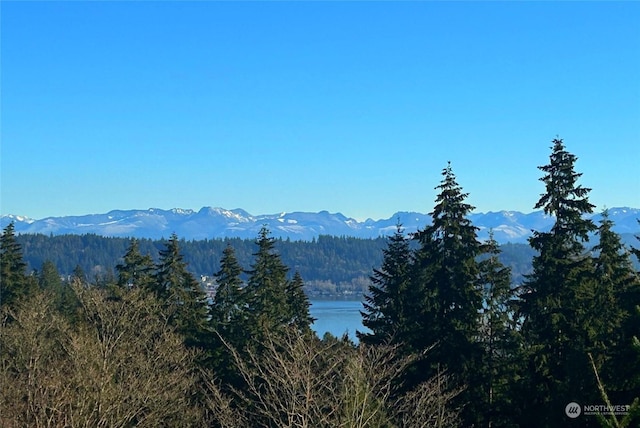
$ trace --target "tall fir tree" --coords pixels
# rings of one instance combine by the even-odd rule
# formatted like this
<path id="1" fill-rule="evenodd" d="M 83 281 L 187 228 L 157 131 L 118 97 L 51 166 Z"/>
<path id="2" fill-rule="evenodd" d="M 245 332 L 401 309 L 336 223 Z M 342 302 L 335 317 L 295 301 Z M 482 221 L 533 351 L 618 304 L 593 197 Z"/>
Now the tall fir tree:
<path id="1" fill-rule="evenodd" d="M 210 309 L 211 316 L 210 323 L 213 334 L 207 352 L 207 360 L 206 364 L 224 384 L 239 388 L 243 385 L 232 352 L 228 347 L 229 345 L 235 350 L 241 349 L 244 345 L 246 338 L 244 329 L 245 325 L 246 307 L 245 297 L 242 289 L 243 283 L 241 276 L 243 270 L 236 257 L 234 248 L 228 244 L 224 250 L 220 263 L 220 269 L 214 274 L 217 288 Z"/>
<path id="2" fill-rule="evenodd" d="M 625 247 L 619 235 L 613 231 L 613 222 L 605 209 L 597 231 L 599 242 L 594 248 L 596 255 L 594 259 L 595 267 L 595 286 L 590 296 L 592 316 L 590 325 L 591 353 L 602 380 L 607 387 L 610 398 L 622 403 L 631 403 L 633 399 L 640 396 L 640 357 L 632 345 L 634 336 L 640 337 L 640 313 L 636 309 L 640 304 L 640 277 L 633 267 L 630 253 Z"/>
<path id="3" fill-rule="evenodd" d="M 311 326 L 315 320 L 310 314 L 310 302 L 304 290 L 304 282 L 302 277 L 298 271 L 296 271 L 292 279 L 287 284 L 286 294 L 287 296 L 287 305 L 289 309 L 289 326 L 293 328 L 300 333 L 307 334 L 311 333 Z"/>
<path id="4" fill-rule="evenodd" d="M 244 290 L 246 301 L 246 332 L 260 344 L 268 335 L 281 333 L 284 328 L 293 326 L 300 331 L 309 331 L 310 324 L 313 320 L 308 313 L 309 302 L 303 290 L 303 282 L 299 274 L 291 281 L 287 279 L 288 269 L 283 263 L 279 254 L 275 249 L 275 240 L 271 237 L 268 229 L 263 226 L 256 241 L 258 248 L 254 256 L 254 263 L 248 272 L 249 276 L 247 284 Z"/>
<path id="5" fill-rule="evenodd" d="M 582 174 L 575 172 L 574 167 L 577 157 L 567 151 L 562 140 L 554 139 L 549 164 L 538 167 L 544 174 L 540 180 L 545 184 L 545 190 L 534 209 L 543 209 L 544 213 L 555 217 L 555 222 L 549 232 L 534 231 L 529 243 L 538 253 L 533 260 L 533 272 L 527 276 L 520 293 L 520 314 L 523 320 L 521 329 L 526 348 L 523 371 L 528 395 L 520 423 L 525 426 L 562 426 L 568 422 L 562 410 L 569 401 L 589 402 L 597 399 L 597 388 L 593 379 L 588 358 L 587 336 L 588 326 L 591 322 L 587 299 L 593 289 L 593 272 L 591 259 L 585 252 L 584 244 L 596 227 L 593 222 L 583 216 L 592 212 L 594 207 L 588 200 L 589 189 L 578 184 L 578 180 Z"/>
<path id="6" fill-rule="evenodd" d="M 247 333 L 260 342 L 265 338 L 267 334 L 276 332 L 289 322 L 288 300 L 286 292 L 287 288 L 287 277 L 288 269 L 281 260 L 280 256 L 275 250 L 275 239 L 271 237 L 268 229 L 264 226 L 260 231 L 256 243 L 258 249 L 254 256 L 254 262 L 248 273 L 249 277 L 245 291 L 247 306 Z"/>
<path id="7" fill-rule="evenodd" d="M 54 303 L 54 307 L 70 321 L 73 322 L 77 321 L 77 311 L 79 307 L 79 301 L 74 291 L 69 285 L 67 281 L 64 281 L 55 264 L 49 260 L 44 261 L 38 274 L 38 282 L 40 289 L 49 292 Z"/>
<path id="8" fill-rule="evenodd" d="M 13 222 L 7 225 L 0 236 L 0 307 L 5 306 L 12 306 L 19 300 L 35 291 L 37 287 L 37 281 L 31 278 L 26 275 L 26 264 L 23 259 L 22 249 L 15 236 L 15 227 Z"/>
<path id="9" fill-rule="evenodd" d="M 482 295 L 478 284 L 479 268 L 477 258 L 483 250 L 477 238 L 477 229 L 467 217 L 475 207 L 465 202 L 468 195 L 457 182 L 450 164 L 442 171 L 443 179 L 436 188 L 439 192 L 432 215 L 432 223 L 416 235 L 421 247 L 417 251 L 413 279 L 422 292 L 422 312 L 416 320 L 416 325 L 419 335 L 415 349 L 424 350 L 434 343 L 438 345 L 427 355 L 430 369 L 422 372 L 430 377 L 443 368 L 447 369 L 459 387 L 465 384 L 465 391 L 459 395 L 459 404 L 465 404 L 463 417 L 468 425 L 475 423 L 478 402 L 473 401 L 482 387 L 475 375 L 481 360 L 481 348 L 477 340 L 482 302 Z"/>
<path id="10" fill-rule="evenodd" d="M 71 281 L 75 281 L 79 283 L 84 285 L 87 284 L 87 277 L 84 271 L 80 265 L 78 263 L 74 269 L 71 276 Z"/>
<path id="11" fill-rule="evenodd" d="M 513 307 L 514 292 L 511 287 L 512 280 L 511 270 L 500 261 L 499 256 L 501 251 L 491 230 L 489 240 L 483 245 L 483 257 L 479 265 L 479 282 L 482 293 L 482 304 L 479 335 L 478 339 L 482 347 L 482 360 L 476 375 L 483 388 L 478 390 L 477 401 L 481 403 L 485 410 L 478 413 L 478 426 L 505 426 L 511 421 L 514 404 L 510 386 L 517 382 L 517 367 L 519 343 Z"/>
<path id="12" fill-rule="evenodd" d="M 236 345 L 238 335 L 242 335 L 241 326 L 245 303 L 242 288 L 243 283 L 241 276 L 243 270 L 237 260 L 234 249 L 230 244 L 223 250 L 223 254 L 220 263 L 220 269 L 215 275 L 217 288 L 211 306 L 211 319 L 212 327 L 228 341 Z"/>
<path id="13" fill-rule="evenodd" d="M 133 238 L 123 258 L 123 262 L 116 265 L 117 276 L 117 285 L 122 288 L 136 287 L 146 289 L 153 288 L 154 276 L 154 265 L 152 257 L 148 254 L 144 255 L 140 252 L 138 239 Z"/>
<path id="14" fill-rule="evenodd" d="M 411 335 L 415 328 L 416 304 L 420 301 L 418 296 L 415 292 L 415 287 L 411 287 L 411 269 L 413 257 L 408 240 L 400 223 L 397 223 L 395 233 L 387 239 L 387 246 L 383 251 L 383 259 L 381 267 L 373 270 L 373 274 L 370 278 L 371 284 L 364 298 L 362 315 L 363 319 L 363 325 L 371 331 L 367 333 L 357 332 L 358 337 L 362 343 L 377 345 L 386 343 L 403 344 L 411 341 Z"/>
<path id="15" fill-rule="evenodd" d="M 53 262 L 49 260 L 45 260 L 42 265 L 40 270 L 38 274 L 38 282 L 41 289 L 53 291 L 55 293 L 59 293 L 63 286 L 63 282 L 60 274 L 58 270 Z"/>
<path id="16" fill-rule="evenodd" d="M 156 268 L 152 289 L 160 300 L 164 303 L 168 311 L 170 321 L 184 338 L 187 346 L 205 347 L 209 342 L 210 337 L 209 322 L 209 307 L 206 295 L 200 284 L 187 269 L 187 263 L 183 261 L 183 256 L 180 251 L 178 236 L 174 233 L 167 242 L 165 248 L 159 252 L 159 261 Z"/>

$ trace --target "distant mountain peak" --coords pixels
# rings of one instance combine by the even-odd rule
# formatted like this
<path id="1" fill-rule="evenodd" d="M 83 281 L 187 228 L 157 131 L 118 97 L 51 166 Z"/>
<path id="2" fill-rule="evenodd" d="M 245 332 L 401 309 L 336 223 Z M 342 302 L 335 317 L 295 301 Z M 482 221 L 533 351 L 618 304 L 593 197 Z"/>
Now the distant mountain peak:
<path id="1" fill-rule="evenodd" d="M 183 215 L 190 215 L 194 214 L 194 211 L 190 209 L 172 208 L 170 211 L 176 214 Z"/>
<path id="2" fill-rule="evenodd" d="M 30 224 L 36 221 L 37 220 L 28 217 L 17 215 L 10 214 L 8 215 L 2 216 L 3 221 L 2 223 L 4 228 L 5 222 L 5 218 L 6 220 L 6 224 L 10 224 L 12 220 L 16 223 L 25 223 Z"/>
<path id="3" fill-rule="evenodd" d="M 69 234 L 96 234 L 106 236 L 148 238 L 156 239 L 169 237 L 172 233 L 189 240 L 234 237 L 253 239 L 258 235 L 260 228 L 266 225 L 276 238 L 289 238 L 293 240 L 310 240 L 320 235 L 349 236 L 364 238 L 372 238 L 391 235 L 395 232 L 397 223 L 401 223 L 405 233 L 412 233 L 427 226 L 432 219 L 428 214 L 402 211 L 396 213 L 387 219 L 374 220 L 370 218 L 361 222 L 340 213 L 331 213 L 325 210 L 318 212 L 282 212 L 275 214 L 253 215 L 240 208 L 230 210 L 219 207 L 204 207 L 198 210 L 175 208 L 168 210 L 153 208 L 146 210 L 113 210 L 105 214 L 94 214 L 79 216 L 50 217 L 38 220 L 19 215 L 0 216 L 0 224 L 3 228 L 13 221 L 17 233 Z M 479 239 L 487 239 L 490 229 L 498 242 L 525 242 L 533 230 L 546 231 L 552 226 L 554 218 L 540 211 L 525 213 L 506 210 L 502 211 L 470 214 L 469 218 L 479 229 Z M 614 229 L 619 233 L 640 233 L 640 226 L 636 219 L 640 217 L 640 209 L 625 207 L 608 208 L 610 220 L 614 221 Z M 590 217 L 597 223 L 601 217 L 600 212 Z"/>

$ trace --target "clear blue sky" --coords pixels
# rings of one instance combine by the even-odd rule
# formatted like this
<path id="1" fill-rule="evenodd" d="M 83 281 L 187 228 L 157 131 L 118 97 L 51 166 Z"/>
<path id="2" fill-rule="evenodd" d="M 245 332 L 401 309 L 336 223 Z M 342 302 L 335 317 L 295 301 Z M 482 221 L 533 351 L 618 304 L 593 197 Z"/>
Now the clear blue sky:
<path id="1" fill-rule="evenodd" d="M 580 183 L 593 189 L 590 198 L 597 208 L 640 205 L 640 2 L 145 2 L 1 2 L 1 213 L 42 217 L 98 213 L 115 209 L 241 207 L 254 214 L 326 210 L 357 218 L 387 218 L 397 211 L 431 212 L 442 169 L 449 160 L 475 211 L 517 210 L 531 212 L 543 188 L 537 166 L 547 164 L 552 139 L 559 135 L 579 160 L 575 168 L 584 174 Z"/>

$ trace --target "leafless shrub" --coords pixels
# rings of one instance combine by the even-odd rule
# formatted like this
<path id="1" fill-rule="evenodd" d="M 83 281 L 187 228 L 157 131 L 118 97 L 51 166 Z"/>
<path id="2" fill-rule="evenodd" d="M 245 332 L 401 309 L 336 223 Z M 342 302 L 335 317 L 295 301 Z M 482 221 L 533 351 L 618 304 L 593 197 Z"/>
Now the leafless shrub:
<path id="1" fill-rule="evenodd" d="M 71 427 L 182 426 L 195 424 L 202 417 L 190 399 L 195 392 L 194 355 L 185 349 L 180 338 L 167 327 L 162 318 L 157 301 L 144 295 L 141 291 L 133 290 L 118 300 L 109 300 L 98 290 L 75 287 L 83 309 L 80 325 L 73 330 L 53 310 L 46 295 L 39 294 L 16 310 L 14 323 L 3 326 L 0 341 L 2 352 L 0 377 L 3 389 L 0 411 L 2 415 L 2 426 Z"/>
<path id="2" fill-rule="evenodd" d="M 52 310 L 51 295 L 41 293 L 23 304 L 11 313 L 11 317 L 3 317 L 3 324 L 0 329 L 0 427 L 48 427 L 57 426 L 59 420 L 64 420 L 65 402 L 73 392 L 71 386 L 66 382 L 70 374 L 69 366 L 60 363 L 65 359 L 64 348 L 69 337 L 69 329 L 65 322 Z"/>
<path id="3" fill-rule="evenodd" d="M 261 353 L 252 348 L 241 353 L 229 346 L 239 371 L 246 385 L 245 390 L 235 390 L 234 394 L 240 401 L 248 419 L 266 421 L 279 427 L 312 427 L 335 426 L 336 414 L 335 397 L 339 394 L 336 379 L 342 361 L 336 358 L 335 345 L 325 345 L 313 336 L 291 332 L 275 340 L 273 336 L 269 336 L 263 344 Z"/>
<path id="4" fill-rule="evenodd" d="M 247 388 L 232 391 L 239 404 L 234 411 L 243 413 L 245 419 L 254 425 L 285 427 L 388 427 L 457 426 L 457 412 L 450 410 L 450 401 L 458 392 L 446 390 L 446 377 L 441 375 L 407 393 L 400 394 L 400 376 L 415 359 L 398 357 L 397 348 L 389 346 L 360 346 L 355 349 L 341 342 L 324 342 L 310 335 L 302 335 L 293 332 L 283 337 L 267 337 L 266 342 L 261 344 L 261 353 L 251 348 L 241 352 L 229 346 Z"/>
<path id="5" fill-rule="evenodd" d="M 399 397 L 394 404 L 394 414 L 395 414 L 400 426 L 416 428 L 439 427 L 452 427 L 459 426 L 461 422 L 459 418 L 458 412 L 451 408 L 451 403 L 456 396 L 461 392 L 461 389 L 449 389 L 449 377 L 444 373 L 438 373 L 436 376 L 420 384 L 414 389 Z"/>

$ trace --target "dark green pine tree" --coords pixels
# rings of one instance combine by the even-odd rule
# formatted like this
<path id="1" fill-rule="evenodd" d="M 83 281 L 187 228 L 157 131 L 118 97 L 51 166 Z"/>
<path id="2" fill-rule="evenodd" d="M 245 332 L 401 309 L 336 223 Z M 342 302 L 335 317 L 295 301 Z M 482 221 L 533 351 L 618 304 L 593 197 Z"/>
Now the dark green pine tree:
<path id="1" fill-rule="evenodd" d="M 159 252 L 159 261 L 157 265 L 151 290 L 155 292 L 156 296 L 165 304 L 171 322 L 183 337 L 187 346 L 205 347 L 209 342 L 210 337 L 209 322 L 209 307 L 206 295 L 201 286 L 187 269 L 187 263 L 183 261 L 183 256 L 180 251 L 178 236 L 174 233 L 167 242 L 165 248 Z"/>
<path id="2" fill-rule="evenodd" d="M 478 402 L 472 402 L 482 385 L 474 382 L 481 356 L 481 349 L 477 340 L 480 323 L 479 317 L 482 304 L 482 297 L 478 282 L 479 268 L 477 258 L 481 253 L 481 245 L 477 238 L 477 229 L 467 217 L 475 207 L 464 202 L 469 194 L 463 193 L 449 164 L 442 172 L 443 179 L 437 188 L 439 192 L 432 215 L 432 224 L 416 234 L 420 244 L 416 257 L 413 287 L 419 287 L 422 293 L 422 313 L 415 321 L 419 335 L 415 349 L 423 350 L 434 344 L 438 345 L 427 356 L 431 371 L 423 370 L 422 374 L 429 377 L 445 367 L 459 387 L 465 384 L 466 388 L 459 398 L 461 403 L 465 403 L 464 413 L 465 423 L 470 424 L 475 422 Z"/>
<path id="3" fill-rule="evenodd" d="M 26 264 L 23 259 L 22 249 L 15 236 L 15 227 L 13 222 L 7 225 L 0 236 L 0 307 L 11 307 L 20 299 L 32 293 L 37 287 L 37 282 L 26 275 Z"/>
<path id="4" fill-rule="evenodd" d="M 72 274 L 71 277 L 71 281 L 76 281 L 80 284 L 84 284 L 83 285 L 87 284 L 87 277 L 84 271 L 80 265 L 78 263 L 74 269 Z"/>
<path id="5" fill-rule="evenodd" d="M 589 189 L 576 183 L 582 174 L 575 172 L 574 167 L 577 157 L 566 151 L 562 140 L 554 139 L 549 164 L 538 168 L 545 173 L 541 180 L 545 185 L 546 190 L 534 208 L 543 209 L 544 213 L 555 217 L 555 222 L 549 232 L 534 232 L 528 243 L 539 253 L 533 258 L 533 272 L 527 276 L 520 293 L 520 314 L 523 320 L 521 329 L 526 352 L 524 369 L 527 399 L 523 401 L 521 426 L 563 426 L 567 419 L 561 409 L 570 401 L 590 403 L 598 399 L 597 390 L 588 359 L 587 350 L 589 324 L 594 322 L 588 309 L 588 296 L 592 295 L 593 281 L 593 265 L 591 259 L 585 252 L 584 243 L 588 241 L 588 234 L 596 229 L 593 222 L 583 216 L 592 212 L 594 207 L 588 200 Z"/>
<path id="6" fill-rule="evenodd" d="M 479 282 L 482 293 L 481 323 L 478 340 L 482 346 L 482 362 L 479 370 L 475 373 L 478 377 L 477 382 L 484 385 L 477 399 L 485 410 L 478 413 L 478 426 L 505 426 L 509 424 L 514 403 L 509 387 L 517 382 L 517 369 L 519 345 L 513 307 L 514 292 L 511 287 L 511 270 L 499 260 L 500 249 L 491 231 L 490 236 L 483 249 L 484 254 L 479 266 Z"/>
<path id="7" fill-rule="evenodd" d="M 63 280 L 55 264 L 51 260 L 46 260 L 42 265 L 38 277 L 38 282 L 40 289 L 44 290 L 51 293 L 56 309 L 70 321 L 73 322 L 77 321 L 77 312 L 80 306 L 79 301 L 74 291 L 67 282 Z"/>
<path id="8" fill-rule="evenodd" d="M 213 334 L 207 350 L 206 365 L 225 385 L 233 386 L 237 388 L 242 387 L 243 383 L 234 359 L 233 355 L 228 346 L 232 346 L 236 350 L 242 349 L 246 341 L 245 327 L 246 305 L 242 289 L 243 283 L 241 276 L 243 270 L 236 257 L 234 248 L 228 244 L 224 250 L 220 263 L 220 270 L 214 274 L 217 287 L 210 309 L 211 316 L 210 321 L 211 330 Z"/>
<path id="9" fill-rule="evenodd" d="M 153 288 L 154 278 L 154 264 L 152 258 L 149 254 L 144 255 L 140 252 L 138 239 L 132 239 L 129 247 L 123 258 L 122 263 L 116 265 L 117 277 L 117 285 L 122 288 L 126 288 L 137 287 L 145 289 L 149 289 Z"/>
<path id="10" fill-rule="evenodd" d="M 49 260 L 44 261 L 38 274 L 38 281 L 40 288 L 45 290 L 49 290 L 55 293 L 59 293 L 63 286 L 63 282 L 61 276 L 54 263 Z"/>
<path id="11" fill-rule="evenodd" d="M 369 329 L 368 333 L 357 332 L 360 342 L 373 345 L 388 343 L 400 344 L 410 341 L 411 334 L 415 329 L 415 307 L 419 299 L 417 295 L 411 295 L 415 288 L 410 287 L 410 276 L 413 257 L 409 245 L 409 241 L 405 236 L 402 226 L 398 223 L 394 234 L 387 239 L 387 246 L 383 251 L 383 260 L 380 269 L 374 269 L 373 274 L 370 278 L 371 284 L 364 298 L 362 315 L 363 319 L 363 325 Z"/>
<path id="12" fill-rule="evenodd" d="M 214 275 L 216 280 L 217 285 L 216 292 L 211 305 L 211 318 L 212 328 L 218 332 L 226 340 L 231 342 L 232 344 L 237 345 L 239 336 L 243 334 L 241 330 L 242 324 L 242 318 L 245 307 L 244 295 L 242 291 L 243 282 L 241 276 L 243 270 L 236 258 L 235 251 L 230 244 L 223 251 L 223 255 L 220 262 L 220 270 Z"/>
<path id="13" fill-rule="evenodd" d="M 630 253 L 623 244 L 619 235 L 612 230 L 613 222 L 605 209 L 598 230 L 599 243 L 593 248 L 597 255 L 594 260 L 595 266 L 595 286 L 589 298 L 592 312 L 590 327 L 591 337 L 591 351 L 602 380 L 607 387 L 609 396 L 617 402 L 631 403 L 633 399 L 640 396 L 640 357 L 632 345 L 634 336 L 640 336 L 640 314 L 636 310 L 640 302 L 640 277 L 633 267 Z"/>
<path id="14" fill-rule="evenodd" d="M 275 250 L 275 242 L 267 228 L 263 227 L 259 233 L 256 243 L 258 250 L 253 254 L 255 259 L 251 269 L 247 272 L 249 276 L 247 284 L 244 290 L 247 304 L 246 319 L 246 334 L 260 343 L 267 335 L 276 333 L 289 323 L 290 319 L 287 291 L 288 284 L 287 277 L 288 269 L 281 260 L 280 256 Z"/>
<path id="15" fill-rule="evenodd" d="M 288 281 L 286 290 L 287 300 L 287 305 L 290 313 L 289 320 L 289 325 L 299 332 L 305 334 L 311 333 L 311 326 L 315 320 L 309 313 L 310 303 L 308 298 L 304 291 L 304 282 L 300 274 L 297 270 L 293 276 L 292 280 Z"/>

